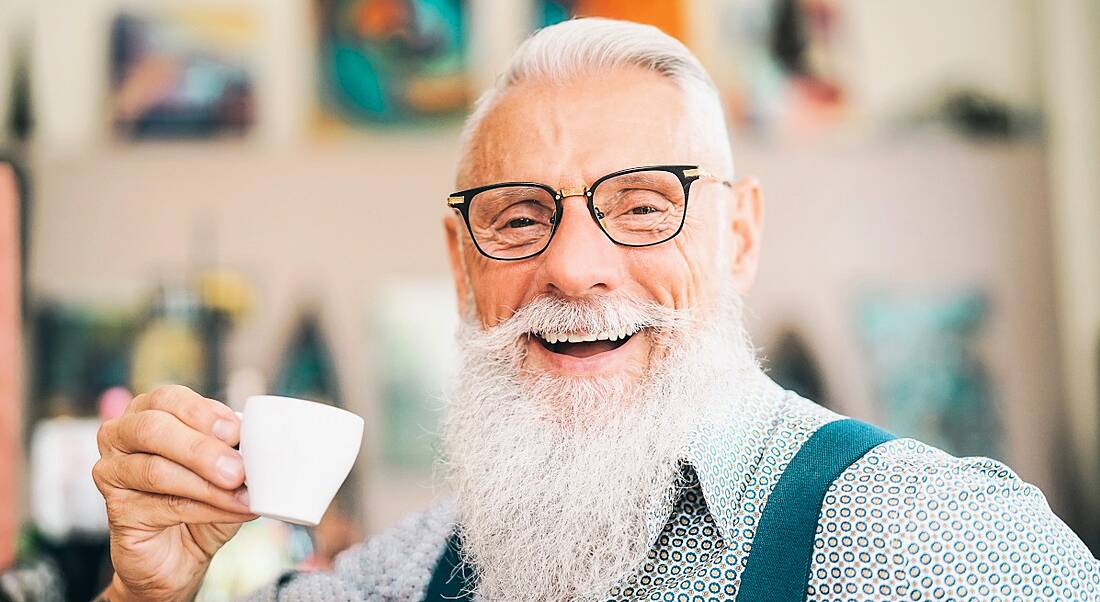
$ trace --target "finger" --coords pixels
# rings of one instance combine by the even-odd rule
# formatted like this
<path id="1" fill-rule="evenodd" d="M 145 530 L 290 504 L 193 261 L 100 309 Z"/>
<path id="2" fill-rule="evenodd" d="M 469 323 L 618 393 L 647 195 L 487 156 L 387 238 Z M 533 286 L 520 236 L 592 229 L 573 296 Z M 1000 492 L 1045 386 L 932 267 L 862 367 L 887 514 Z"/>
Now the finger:
<path id="1" fill-rule="evenodd" d="M 238 524 L 258 518 L 254 514 L 228 511 L 203 502 L 180 496 L 154 494 L 128 490 L 122 490 L 107 503 L 108 518 L 114 527 L 131 527 L 145 529 L 160 529 L 181 524 Z"/>
<path id="2" fill-rule="evenodd" d="M 148 395 L 140 395 L 131 402 L 130 407 L 136 412 L 151 409 L 163 411 L 173 415 L 185 424 L 196 430 L 220 438 L 232 447 L 239 442 L 239 421 L 233 411 L 223 403 L 202 396 L 187 387 L 176 385 L 166 385 L 158 388 Z"/>
<path id="3" fill-rule="evenodd" d="M 159 410 L 145 410 L 119 419 L 115 447 L 123 453 L 144 453 L 162 456 L 177 463 L 223 489 L 237 489 L 244 481 L 244 467 L 240 454 L 223 441 L 189 427 L 173 415 Z"/>
<path id="4" fill-rule="evenodd" d="M 126 407 L 123 412 L 124 415 L 135 413 L 140 410 L 139 405 L 148 402 L 146 398 L 150 395 L 146 393 L 142 393 L 135 396 Z"/>
<path id="5" fill-rule="evenodd" d="M 113 444 L 114 434 L 117 429 L 118 419 L 111 419 L 104 422 L 97 431 L 97 445 L 101 458 L 106 458 L 114 455 L 114 451 Z"/>
<path id="6" fill-rule="evenodd" d="M 220 488 L 175 462 L 161 456 L 142 453 L 132 453 L 97 463 L 93 470 L 93 476 L 97 482 L 112 487 L 158 494 L 185 497 L 231 512 L 249 513 L 247 490 L 242 488 L 235 491 Z"/>

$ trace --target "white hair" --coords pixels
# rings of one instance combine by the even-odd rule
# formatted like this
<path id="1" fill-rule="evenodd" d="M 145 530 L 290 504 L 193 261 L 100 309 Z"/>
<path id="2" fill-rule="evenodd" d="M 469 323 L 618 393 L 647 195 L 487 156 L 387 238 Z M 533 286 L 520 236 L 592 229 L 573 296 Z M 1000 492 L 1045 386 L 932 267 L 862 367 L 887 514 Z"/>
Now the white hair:
<path id="1" fill-rule="evenodd" d="M 722 424 L 729 420 L 761 420 L 768 408 L 748 394 L 750 375 L 758 371 L 752 348 L 741 322 L 741 301 L 730 282 L 720 290 L 721 303 L 709 313 L 673 309 L 617 294 L 576 300 L 539 296 L 498 325 L 484 329 L 471 315 L 464 319 L 458 338 L 462 366 L 446 391 L 448 406 L 442 434 L 447 480 L 454 493 L 465 558 L 478 570 L 477 598 L 491 602 L 517 600 L 540 602 L 605 599 L 609 587 L 635 570 L 649 553 L 651 520 L 668 516 L 682 481 L 680 459 L 703 423 Z M 560 376 L 533 372 L 527 361 L 527 343 L 532 332 L 587 332 L 645 325 L 634 336 L 648 337 L 651 348 L 646 367 L 640 375 L 618 374 L 598 377 Z"/>
<path id="2" fill-rule="evenodd" d="M 483 121 L 503 94 L 511 87 L 527 81 L 567 82 L 581 75 L 624 68 L 642 68 L 668 78 L 682 90 L 691 119 L 717 155 L 717 164 L 707 167 L 726 178 L 733 178 L 733 159 L 721 99 L 713 81 L 699 61 L 683 43 L 653 26 L 618 20 L 599 18 L 582 18 L 566 21 L 540 29 L 524 41 L 514 53 L 506 70 L 478 99 L 462 130 L 460 174 L 468 173 L 474 139 Z"/>

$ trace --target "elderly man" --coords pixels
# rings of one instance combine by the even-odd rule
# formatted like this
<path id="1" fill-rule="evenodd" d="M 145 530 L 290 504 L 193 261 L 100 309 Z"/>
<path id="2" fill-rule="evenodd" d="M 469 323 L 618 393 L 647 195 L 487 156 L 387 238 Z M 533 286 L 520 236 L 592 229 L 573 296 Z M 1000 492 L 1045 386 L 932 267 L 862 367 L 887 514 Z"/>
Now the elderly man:
<path id="1" fill-rule="evenodd" d="M 993 459 L 960 458 L 839 416 L 774 385 L 759 369 L 742 326 L 740 299 L 755 279 L 762 224 L 761 189 L 753 178 L 734 181 L 730 145 L 718 96 L 708 75 L 682 44 L 650 27 L 590 18 L 547 27 L 522 44 L 499 83 L 481 98 L 464 131 L 457 188 L 446 201 L 445 233 L 464 324 L 459 335 L 463 363 L 451 386 L 443 435 L 450 499 L 338 557 L 332 574 L 289 574 L 256 596 L 268 600 L 607 600 L 719 600 L 1100 599 L 1100 564 L 1048 507 L 1042 494 Z M 225 406 L 179 387 L 135 397 L 124 416 L 103 426 L 95 478 L 108 503 L 115 576 L 105 599 L 179 600 L 194 596 L 213 553 L 249 518 L 242 463 L 234 450 L 239 422 Z"/>

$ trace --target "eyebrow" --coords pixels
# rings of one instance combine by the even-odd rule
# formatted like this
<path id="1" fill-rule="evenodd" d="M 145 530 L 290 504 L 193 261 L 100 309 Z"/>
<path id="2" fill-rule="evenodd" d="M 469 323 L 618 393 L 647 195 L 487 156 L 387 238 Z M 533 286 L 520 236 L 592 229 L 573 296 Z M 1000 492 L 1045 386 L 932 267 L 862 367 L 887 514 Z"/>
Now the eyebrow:
<path id="1" fill-rule="evenodd" d="M 651 183 L 666 184 L 670 183 L 667 178 L 662 178 L 651 172 L 636 172 L 619 175 L 613 179 L 617 182 L 624 182 L 632 184 L 647 184 Z"/>
<path id="2" fill-rule="evenodd" d="M 547 192 L 541 188 L 535 186 L 521 185 L 514 185 L 504 186 L 492 189 L 485 191 L 491 193 L 498 198 L 504 198 L 509 199 L 530 196 L 534 193 L 544 196 L 548 196 Z"/>

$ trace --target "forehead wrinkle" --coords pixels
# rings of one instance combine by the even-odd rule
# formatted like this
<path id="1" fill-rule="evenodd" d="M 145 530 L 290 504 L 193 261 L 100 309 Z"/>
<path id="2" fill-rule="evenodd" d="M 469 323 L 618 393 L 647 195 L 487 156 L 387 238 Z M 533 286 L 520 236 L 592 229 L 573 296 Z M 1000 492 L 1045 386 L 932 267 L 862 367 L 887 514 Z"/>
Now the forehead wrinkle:
<path id="1" fill-rule="evenodd" d="M 619 69 L 614 72 L 579 76 L 567 82 L 528 81 L 519 83 L 504 91 L 487 113 L 471 142 L 465 170 L 460 176 L 463 188 L 503 181 L 537 181 L 559 188 L 588 184 L 607 173 L 643 165 L 697 163 L 723 172 L 703 121 L 678 88 L 673 95 L 663 94 L 662 88 L 676 84 L 652 73 L 630 69 Z M 645 132 L 639 132 L 636 114 L 622 105 L 623 97 L 587 95 L 593 76 L 599 76 L 599 83 L 609 78 L 617 79 L 636 94 L 648 95 L 652 89 L 664 99 L 664 107 L 648 117 Z M 616 145 L 616 140 L 597 140 L 592 130 L 605 132 L 605 136 L 623 136 L 621 152 L 609 152 L 608 145 Z"/>
<path id="2" fill-rule="evenodd" d="M 459 174 L 464 186 L 473 186 L 505 181 L 536 181 L 559 187 L 558 174 L 563 171 L 560 167 L 572 156 L 575 145 L 570 135 L 567 110 L 561 102 L 556 102 L 554 93 L 538 94 L 533 84 L 519 84 L 505 92 L 486 116 L 471 145 L 468 174 Z"/>
<path id="3" fill-rule="evenodd" d="M 484 124 L 474 135 L 468 149 L 468 155 L 462 162 L 461 168 L 458 174 L 457 183 L 458 188 L 471 188 L 489 183 L 490 174 L 501 171 L 503 159 L 501 154 L 494 151 L 495 144 L 491 143 L 486 134 L 488 124 Z"/>

